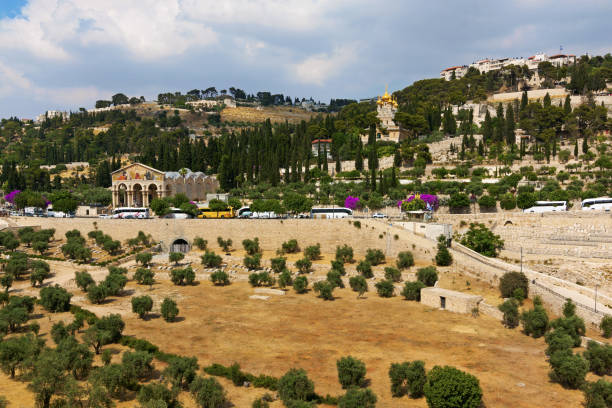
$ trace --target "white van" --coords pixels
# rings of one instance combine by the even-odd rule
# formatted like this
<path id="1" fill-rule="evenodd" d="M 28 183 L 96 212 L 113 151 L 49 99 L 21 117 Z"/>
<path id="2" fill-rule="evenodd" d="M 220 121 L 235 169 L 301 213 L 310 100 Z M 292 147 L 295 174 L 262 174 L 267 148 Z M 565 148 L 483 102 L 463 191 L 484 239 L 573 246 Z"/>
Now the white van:
<path id="1" fill-rule="evenodd" d="M 525 213 L 535 213 L 554 212 L 567 211 L 567 201 L 536 201 L 535 205 L 531 207 L 527 208 L 522 211 Z"/>

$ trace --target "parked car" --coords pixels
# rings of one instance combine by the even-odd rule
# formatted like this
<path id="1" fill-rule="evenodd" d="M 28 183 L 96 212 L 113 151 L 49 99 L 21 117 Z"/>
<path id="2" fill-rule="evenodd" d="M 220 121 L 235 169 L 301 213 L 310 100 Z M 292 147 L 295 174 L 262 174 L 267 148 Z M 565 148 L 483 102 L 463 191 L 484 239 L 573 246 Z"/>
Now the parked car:
<path id="1" fill-rule="evenodd" d="M 374 213 L 373 215 L 372 213 L 372 218 L 378 218 L 382 219 L 383 218 L 387 218 L 387 216 L 385 214 L 381 213 Z"/>

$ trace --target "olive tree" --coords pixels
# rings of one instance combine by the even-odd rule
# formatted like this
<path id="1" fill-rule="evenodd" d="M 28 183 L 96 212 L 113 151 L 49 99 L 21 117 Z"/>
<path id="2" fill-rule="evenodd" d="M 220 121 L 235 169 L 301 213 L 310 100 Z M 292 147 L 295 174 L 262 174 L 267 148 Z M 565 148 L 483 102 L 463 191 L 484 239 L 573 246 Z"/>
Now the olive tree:
<path id="1" fill-rule="evenodd" d="M 349 285 L 353 291 L 358 292 L 358 298 L 362 296 L 363 296 L 364 293 L 368 291 L 368 285 L 366 279 L 362 276 L 354 276 L 349 279 Z"/>
<path id="2" fill-rule="evenodd" d="M 175 301 L 169 298 L 165 298 L 161 305 L 161 314 L 164 320 L 168 322 L 173 322 L 178 314 L 179 310 Z"/>
<path id="3" fill-rule="evenodd" d="M 138 296 L 131 299 L 132 311 L 137 314 L 138 314 L 139 318 L 143 319 L 147 313 L 152 310 L 153 302 L 151 297 L 147 295 L 142 296 Z"/>
<path id="4" fill-rule="evenodd" d="M 346 356 L 336 361 L 339 382 L 344 390 L 353 386 L 360 387 L 365 380 L 366 371 L 366 367 L 364 362 L 351 356 Z"/>

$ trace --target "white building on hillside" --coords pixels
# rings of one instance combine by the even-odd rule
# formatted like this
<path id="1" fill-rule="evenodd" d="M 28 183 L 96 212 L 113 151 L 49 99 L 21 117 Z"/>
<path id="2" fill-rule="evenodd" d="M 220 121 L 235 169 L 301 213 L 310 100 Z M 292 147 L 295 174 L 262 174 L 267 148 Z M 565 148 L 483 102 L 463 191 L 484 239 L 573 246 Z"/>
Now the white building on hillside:
<path id="1" fill-rule="evenodd" d="M 532 71 L 537 70 L 538 66 L 541 62 L 549 62 L 555 66 L 560 67 L 576 63 L 576 55 L 557 54 L 550 57 L 543 53 L 539 53 L 527 58 L 508 58 L 492 59 L 488 58 L 477 61 L 467 66 L 466 65 L 447 68 L 440 72 L 440 77 L 448 81 L 454 78 L 458 79 L 464 76 L 467 72 L 469 68 L 474 68 L 483 73 L 491 71 L 498 70 L 511 65 L 521 66 L 525 65 Z"/>
<path id="2" fill-rule="evenodd" d="M 70 117 L 70 113 L 65 111 L 59 111 L 51 110 L 53 111 L 48 111 L 43 114 L 41 114 L 37 116 L 35 121 L 36 123 L 40 123 L 44 122 L 47 118 L 52 119 L 57 117 L 61 117 L 64 121 L 69 119 Z"/>
<path id="3" fill-rule="evenodd" d="M 193 101 L 186 102 L 186 105 L 191 106 L 195 109 L 210 108 L 223 104 L 225 107 L 234 108 L 236 107 L 236 101 L 232 98 L 228 96 L 212 99 L 205 99 Z"/>

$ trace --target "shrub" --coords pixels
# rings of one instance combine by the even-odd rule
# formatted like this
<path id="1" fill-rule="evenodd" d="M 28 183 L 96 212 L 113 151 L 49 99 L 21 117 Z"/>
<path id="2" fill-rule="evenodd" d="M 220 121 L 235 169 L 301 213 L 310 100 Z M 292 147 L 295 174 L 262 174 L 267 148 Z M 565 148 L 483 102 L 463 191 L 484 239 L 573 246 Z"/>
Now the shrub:
<path id="1" fill-rule="evenodd" d="M 298 269 L 299 273 L 304 274 L 309 273 L 311 269 L 312 265 L 312 264 L 311 260 L 305 257 L 301 259 L 300 259 L 295 262 L 295 265 Z"/>
<path id="2" fill-rule="evenodd" d="M 145 379 L 151 375 L 153 370 L 152 362 L 153 358 L 152 354 L 146 351 L 137 351 L 131 352 L 127 351 L 122 354 L 122 365 L 128 377 L 141 379 Z"/>
<path id="3" fill-rule="evenodd" d="M 33 268 L 30 274 L 30 281 L 33 287 L 37 285 L 42 285 L 43 281 L 49 277 L 50 273 L 47 269 L 38 267 L 34 268 Z"/>
<path id="4" fill-rule="evenodd" d="M 398 257 L 396 261 L 396 265 L 398 269 L 402 270 L 407 269 L 410 267 L 414 265 L 414 261 L 413 254 L 409 251 L 403 251 L 398 254 Z"/>
<path id="5" fill-rule="evenodd" d="M 368 285 L 366 279 L 362 276 L 354 276 L 349 279 L 349 284 L 352 290 L 356 292 L 358 292 L 358 297 L 362 296 L 364 293 L 368 291 Z"/>
<path id="6" fill-rule="evenodd" d="M 97 304 L 101 304 L 105 300 L 108 295 L 107 289 L 103 284 L 98 285 L 92 284 L 88 286 L 87 295 L 88 300 L 92 303 Z"/>
<path id="7" fill-rule="evenodd" d="M 504 247 L 504 241 L 497 235 L 492 232 L 482 223 L 470 223 L 469 230 L 460 239 L 461 244 L 483 255 L 490 257 L 497 257 L 498 251 Z"/>
<path id="8" fill-rule="evenodd" d="M 508 328 L 514 328 L 518 326 L 520 320 L 519 315 L 518 302 L 514 299 L 510 299 L 505 301 L 505 302 L 498 306 L 498 308 L 503 314 L 502 324 Z"/>
<path id="9" fill-rule="evenodd" d="M 280 398 L 286 406 L 291 401 L 297 400 L 298 401 L 307 401 L 314 395 L 314 384 L 308 377 L 306 372 L 302 369 L 291 369 L 283 376 L 278 380 L 278 393 Z"/>
<path id="10" fill-rule="evenodd" d="M 222 258 L 220 255 L 216 255 L 213 251 L 209 251 L 207 250 L 204 255 L 201 256 L 202 264 L 203 265 L 209 268 L 212 268 L 220 266 L 222 262 Z"/>
<path id="11" fill-rule="evenodd" d="M 300 294 L 305 292 L 307 291 L 308 283 L 306 276 L 298 276 L 293 282 L 293 287 L 296 292 Z"/>
<path id="12" fill-rule="evenodd" d="M 195 273 L 191 267 L 188 267 L 180 269 L 173 269 L 171 272 L 171 281 L 176 285 L 190 285 L 194 284 L 195 280 Z"/>
<path id="13" fill-rule="evenodd" d="M 417 280 L 422 282 L 427 286 L 434 286 L 438 279 L 438 274 L 436 268 L 432 266 L 427 267 L 418 269 L 417 274 Z"/>
<path id="14" fill-rule="evenodd" d="M 585 408 L 609 408 L 612 404 L 612 383 L 603 379 L 601 379 L 596 382 L 586 383 L 583 389 L 585 396 Z"/>
<path id="15" fill-rule="evenodd" d="M 391 364 L 389 371 L 389 375 L 391 383 L 391 392 L 393 397 L 400 397 L 409 394 L 411 398 L 419 398 L 423 395 L 423 391 L 426 380 L 425 363 L 422 361 L 415 361 L 413 362 L 395 363 Z"/>
<path id="16" fill-rule="evenodd" d="M 353 248 L 345 244 L 341 248 L 340 246 L 336 247 L 336 260 L 340 261 L 343 263 L 350 263 L 354 262 L 354 257 Z"/>
<path id="17" fill-rule="evenodd" d="M 250 270 L 256 270 L 261 268 L 261 253 L 255 253 L 254 255 L 250 256 L 245 256 L 244 260 L 243 261 L 245 266 Z"/>
<path id="18" fill-rule="evenodd" d="M 344 276 L 346 273 L 345 266 L 344 268 L 344 263 L 340 260 L 336 260 L 331 260 L 331 270 L 338 272 L 341 276 Z"/>
<path id="19" fill-rule="evenodd" d="M 446 243 L 446 238 L 443 234 L 438 237 L 437 252 L 435 257 L 436 265 L 439 266 L 448 266 L 452 264 L 452 256 L 448 250 Z"/>
<path id="20" fill-rule="evenodd" d="M 561 350 L 554 353 L 550 358 L 551 371 L 549 374 L 551 380 L 559 383 L 564 387 L 572 389 L 578 389 L 583 385 L 588 369 L 588 362 L 578 354 L 573 354 L 571 350 Z"/>
<path id="21" fill-rule="evenodd" d="M 368 249 L 366 253 L 366 257 L 365 258 L 371 265 L 375 266 L 381 264 L 385 262 L 385 256 L 384 254 L 381 250 L 377 249 Z"/>
<path id="22" fill-rule="evenodd" d="M 184 259 L 185 255 L 183 253 L 179 252 L 172 252 L 170 253 L 169 254 L 169 262 L 173 262 L 176 265 L 178 265 L 178 262 Z"/>
<path id="23" fill-rule="evenodd" d="M 56 285 L 52 287 L 51 286 L 42 288 L 40 291 L 40 303 L 47 311 L 54 312 L 65 312 L 70 310 L 70 300 L 73 295 L 63 288 L 58 285 Z"/>
<path id="24" fill-rule="evenodd" d="M 331 269 L 327 274 L 327 282 L 329 282 L 334 288 L 336 287 L 343 288 L 345 287 L 340 273 L 335 270 Z"/>
<path id="25" fill-rule="evenodd" d="M 516 289 L 521 289 L 526 298 L 528 294 L 528 279 L 524 273 L 520 272 L 507 272 L 502 276 L 500 280 L 499 287 L 501 294 L 502 298 L 508 298 L 512 297 Z"/>
<path id="26" fill-rule="evenodd" d="M 338 379 L 343 389 L 346 389 L 353 386 L 360 387 L 365 379 L 366 371 L 366 367 L 364 362 L 351 356 L 347 356 L 337 360 Z"/>
<path id="27" fill-rule="evenodd" d="M 138 284 L 152 286 L 155 282 L 154 278 L 155 274 L 154 272 L 149 269 L 143 268 L 138 268 L 134 274 L 134 278 Z"/>
<path id="28" fill-rule="evenodd" d="M 357 265 L 356 269 L 364 278 L 369 279 L 373 277 L 373 273 L 371 265 L 367 260 L 363 260 Z"/>
<path id="29" fill-rule="evenodd" d="M 341 397 L 338 403 L 338 408 L 374 408 L 376 405 L 377 398 L 375 394 L 369 388 L 361 389 L 353 387 L 349 389 L 345 395 Z"/>
<path id="30" fill-rule="evenodd" d="M 152 259 L 152 254 L 148 252 L 141 252 L 137 254 L 135 258 L 136 262 L 141 264 L 145 267 L 147 267 L 151 261 Z"/>
<path id="31" fill-rule="evenodd" d="M 535 205 L 536 199 L 535 193 L 527 192 L 521 192 L 517 195 L 516 200 L 516 205 L 521 209 L 525 209 L 531 207 Z"/>
<path id="32" fill-rule="evenodd" d="M 138 394 L 138 401 L 142 407 L 151 407 L 180 408 L 181 406 L 178 400 L 178 390 L 171 390 L 161 384 L 151 383 L 153 384 L 147 384 L 142 386 Z"/>
<path id="33" fill-rule="evenodd" d="M 361 227 L 361 222 L 359 221 L 354 221 L 353 223 L 354 227 L 356 227 L 358 229 L 362 228 Z"/>
<path id="34" fill-rule="evenodd" d="M 320 259 L 321 255 L 321 253 L 320 244 L 316 243 L 318 244 L 312 246 L 308 246 L 304 251 L 304 257 L 312 261 L 312 260 L 316 260 Z"/>
<path id="35" fill-rule="evenodd" d="M 221 270 L 217 270 L 210 275 L 210 279 L 213 284 L 217 286 L 223 286 L 228 285 L 230 284 L 229 275 L 225 272 Z"/>
<path id="36" fill-rule="evenodd" d="M 436 366 L 427 374 L 427 381 L 423 389 L 429 407 L 434 408 L 477 408 L 481 406 L 482 400 L 482 391 L 480 387 L 478 379 L 474 376 L 449 366 Z"/>
<path id="37" fill-rule="evenodd" d="M 504 193 L 500 198 L 500 207 L 504 210 L 512 210 L 512 209 L 516 208 L 516 200 L 513 194 L 511 193 Z"/>
<path id="38" fill-rule="evenodd" d="M 226 406 L 227 402 L 225 391 L 215 378 L 206 378 L 198 377 L 189 385 L 189 389 L 193 396 L 198 406 L 209 408 L 222 408 Z"/>
<path id="39" fill-rule="evenodd" d="M 132 297 L 131 301 L 132 309 L 134 313 L 138 314 L 139 318 L 143 319 L 147 312 L 149 312 L 152 310 L 153 302 L 150 296 L 145 295 L 143 296 Z"/>
<path id="40" fill-rule="evenodd" d="M 378 295 L 381 297 L 389 298 L 393 296 L 394 288 L 393 282 L 389 280 L 380 280 L 382 281 L 377 282 L 375 286 L 377 290 Z"/>
<path id="41" fill-rule="evenodd" d="M 610 338 L 612 335 L 612 316 L 604 316 L 601 321 L 600 326 L 601 331 L 602 329 L 602 336 L 606 338 Z"/>
<path id="42" fill-rule="evenodd" d="M 177 318 L 175 317 L 179 314 L 179 310 L 175 301 L 169 298 L 165 298 L 161 305 L 161 314 L 163 318 L 166 322 L 172 322 Z"/>
<path id="43" fill-rule="evenodd" d="M 258 238 L 254 238 L 253 240 L 246 239 L 242 241 L 242 244 L 244 248 L 248 255 L 254 255 L 261 252 L 261 250 L 259 244 L 259 240 Z"/>
<path id="44" fill-rule="evenodd" d="M 413 282 L 405 282 L 404 287 L 401 294 L 407 300 L 420 301 L 421 297 L 420 295 L 422 287 L 423 288 L 427 286 L 422 282 L 417 280 Z"/>
<path id="45" fill-rule="evenodd" d="M 224 240 L 222 237 L 218 237 L 217 240 L 218 245 L 220 246 L 225 253 L 229 252 L 233 243 L 231 239 Z"/>
<path id="46" fill-rule="evenodd" d="M 401 280 L 401 273 L 398 269 L 391 267 L 386 267 L 384 271 L 385 271 L 385 279 L 395 282 L 400 282 Z"/>
<path id="47" fill-rule="evenodd" d="M 525 334 L 537 338 L 543 336 L 547 331 L 549 327 L 549 321 L 548 316 L 544 308 L 539 304 L 535 304 L 536 302 L 534 300 L 534 307 L 532 310 L 526 311 L 521 314 L 521 321 L 523 325 L 523 329 Z"/>
<path id="48" fill-rule="evenodd" d="M 594 341 L 589 341 L 587 345 L 587 349 L 584 353 L 584 358 L 589 362 L 589 370 L 600 376 L 608 375 L 612 375 L 612 346 L 608 344 L 601 345 Z"/>
<path id="49" fill-rule="evenodd" d="M 187 388 L 193 382 L 195 382 L 196 372 L 198 368 L 197 358 L 193 357 L 185 357 L 175 356 L 169 359 L 168 366 L 163 370 L 164 377 L 167 378 L 174 387 L 181 389 Z"/>
<path id="50" fill-rule="evenodd" d="M 193 241 L 193 245 L 197 247 L 197 248 L 201 250 L 205 250 L 207 247 L 208 241 L 198 236 L 199 237 L 195 237 Z"/>
<path id="51" fill-rule="evenodd" d="M 488 195 L 483 195 L 478 199 L 478 203 L 481 208 L 486 209 L 495 208 L 497 203 L 496 199 L 492 196 Z"/>
<path id="52" fill-rule="evenodd" d="M 560 331 L 565 333 L 569 335 L 574 341 L 574 347 L 580 347 L 582 340 L 582 336 L 584 336 L 586 331 L 585 325 L 583 320 L 579 317 L 574 315 L 569 317 L 564 317 L 553 320 L 550 325 L 556 331 Z"/>
<path id="53" fill-rule="evenodd" d="M 283 289 L 288 286 L 291 286 L 293 283 L 293 281 L 291 273 L 289 270 L 285 269 L 286 270 L 282 271 L 278 279 L 278 283 L 279 287 Z"/>
<path id="54" fill-rule="evenodd" d="M 452 211 L 462 210 L 470 207 L 470 201 L 468 195 L 464 193 L 451 193 L 448 203 L 449 207 Z"/>
<path id="55" fill-rule="evenodd" d="M 285 268 L 286 270 L 286 258 L 284 257 L 277 257 L 271 259 L 271 269 L 272 269 L 274 273 L 281 273 Z"/>
<path id="56" fill-rule="evenodd" d="M 299 244 L 298 246 L 298 241 L 295 239 L 289 239 L 291 240 L 282 243 L 282 247 L 280 253 L 296 253 L 300 251 Z"/>
<path id="57" fill-rule="evenodd" d="M 333 289 L 336 287 L 327 281 L 317 281 L 313 286 L 314 292 L 318 294 L 318 296 L 325 300 L 334 300 Z"/>
<path id="58" fill-rule="evenodd" d="M 556 331 L 551 332 L 546 335 L 545 340 L 548 346 L 545 352 L 547 356 L 551 356 L 553 354 L 558 351 L 571 350 L 574 344 L 574 340 L 567 334 L 561 331 L 554 330 Z"/>

